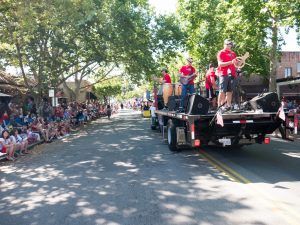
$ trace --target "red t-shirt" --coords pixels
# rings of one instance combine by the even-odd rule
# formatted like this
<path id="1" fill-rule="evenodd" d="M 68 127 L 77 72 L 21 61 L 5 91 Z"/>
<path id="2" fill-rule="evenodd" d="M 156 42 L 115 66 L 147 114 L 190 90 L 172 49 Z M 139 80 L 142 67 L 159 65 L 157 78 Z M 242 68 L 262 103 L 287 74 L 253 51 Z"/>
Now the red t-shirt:
<path id="1" fill-rule="evenodd" d="M 211 89 L 209 88 L 213 85 L 212 84 L 211 80 L 214 79 L 216 82 L 216 75 L 214 71 L 208 71 L 206 74 L 205 85 L 206 89 Z"/>
<path id="2" fill-rule="evenodd" d="M 219 51 L 217 57 L 218 61 L 227 62 L 231 61 L 236 58 L 236 54 L 232 51 L 227 49 L 222 49 L 224 50 Z M 223 67 L 218 66 L 218 75 L 221 76 L 228 76 L 228 69 L 230 69 L 233 76 L 236 76 L 236 69 L 234 65 L 233 64 Z"/>
<path id="3" fill-rule="evenodd" d="M 171 83 L 171 79 L 170 75 L 166 73 L 163 78 L 164 83 Z"/>
<path id="4" fill-rule="evenodd" d="M 62 108 L 60 107 L 56 107 L 55 112 L 55 116 L 59 117 L 63 117 L 64 112 Z"/>
<path id="5" fill-rule="evenodd" d="M 182 66 L 180 70 L 178 71 L 182 73 L 183 73 L 184 76 L 188 76 L 194 74 L 196 71 L 194 67 L 189 65 L 186 65 Z M 194 79 L 193 79 L 191 80 L 190 80 L 188 84 L 194 84 Z"/>
<path id="6" fill-rule="evenodd" d="M 4 113 L 0 119 L 0 126 L 2 124 L 4 120 L 9 120 L 9 116 L 5 113 L 5 115 Z"/>

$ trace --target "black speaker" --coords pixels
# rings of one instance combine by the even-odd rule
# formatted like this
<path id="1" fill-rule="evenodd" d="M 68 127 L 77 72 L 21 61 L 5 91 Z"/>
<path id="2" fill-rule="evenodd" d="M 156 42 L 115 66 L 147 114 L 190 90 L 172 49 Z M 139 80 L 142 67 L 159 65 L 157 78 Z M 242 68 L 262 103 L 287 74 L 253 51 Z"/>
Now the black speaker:
<path id="1" fill-rule="evenodd" d="M 251 111 L 252 109 L 252 107 L 249 101 L 247 101 L 243 102 L 240 106 L 241 111 L 242 110 Z"/>
<path id="2" fill-rule="evenodd" d="M 171 111 L 175 111 L 179 109 L 180 103 L 180 98 L 177 96 L 169 96 L 168 101 L 168 110 Z"/>
<path id="3" fill-rule="evenodd" d="M 187 107 L 186 105 L 185 112 L 186 114 L 195 115 L 205 115 L 208 113 L 209 105 L 209 101 L 205 98 L 199 95 L 193 94 L 194 95 L 189 95 L 188 100 Z"/>
<path id="4" fill-rule="evenodd" d="M 254 110 L 261 109 L 265 112 L 277 112 L 280 106 L 279 98 L 278 97 L 277 93 L 272 92 L 268 92 L 259 95 L 253 98 L 249 101 L 251 105 L 251 106 Z"/>
<path id="5" fill-rule="evenodd" d="M 161 95 L 157 95 L 157 104 L 158 110 L 160 110 L 164 108 L 164 103 L 163 96 Z"/>

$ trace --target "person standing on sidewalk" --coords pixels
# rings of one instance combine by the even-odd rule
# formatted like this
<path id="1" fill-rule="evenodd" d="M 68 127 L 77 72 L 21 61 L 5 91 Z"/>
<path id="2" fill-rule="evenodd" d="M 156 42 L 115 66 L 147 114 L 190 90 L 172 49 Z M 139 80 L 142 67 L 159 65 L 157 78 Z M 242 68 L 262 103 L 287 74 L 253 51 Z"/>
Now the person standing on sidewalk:
<path id="1" fill-rule="evenodd" d="M 112 112 L 111 106 L 109 105 L 107 105 L 107 107 L 106 112 L 109 120 L 110 120 Z"/>
<path id="2" fill-rule="evenodd" d="M 156 120 L 156 116 L 155 112 L 156 108 L 155 105 L 155 101 L 153 101 L 151 106 L 149 110 L 150 110 L 151 116 L 151 125 L 154 126 L 155 126 Z"/>

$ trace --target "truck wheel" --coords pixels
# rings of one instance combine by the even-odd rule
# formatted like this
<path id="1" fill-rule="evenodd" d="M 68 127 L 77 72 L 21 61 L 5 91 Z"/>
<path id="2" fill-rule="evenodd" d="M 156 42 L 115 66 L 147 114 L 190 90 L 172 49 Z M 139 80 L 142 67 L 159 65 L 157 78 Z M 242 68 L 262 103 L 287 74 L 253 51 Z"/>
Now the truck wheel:
<path id="1" fill-rule="evenodd" d="M 177 146 L 177 140 L 176 127 L 174 123 L 170 120 L 168 121 L 167 132 L 168 146 L 171 151 L 177 151 L 179 150 Z"/>

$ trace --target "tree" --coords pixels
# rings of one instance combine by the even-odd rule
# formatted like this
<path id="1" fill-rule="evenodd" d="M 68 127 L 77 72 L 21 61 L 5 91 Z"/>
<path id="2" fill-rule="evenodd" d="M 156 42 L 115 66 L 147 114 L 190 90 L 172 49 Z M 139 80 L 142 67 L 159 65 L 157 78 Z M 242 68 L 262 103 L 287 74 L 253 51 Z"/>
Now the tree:
<path id="1" fill-rule="evenodd" d="M 1 55 L 6 65 L 11 65 L 19 67 L 26 87 L 30 90 L 37 86 L 38 97 L 42 97 L 47 91 L 48 87 L 55 87 L 73 75 L 85 69 L 90 65 L 96 61 L 86 54 L 89 51 L 83 51 L 80 45 L 82 42 L 74 37 L 76 36 L 76 26 L 72 26 L 73 21 L 71 16 L 67 17 L 66 13 L 63 12 L 59 1 L 48 2 L 46 1 L 6 1 L 1 4 L 0 12 L 4 15 L 0 21 L 1 27 L 1 41 L 5 47 L 1 49 Z M 66 1 L 64 4 L 71 3 Z"/>
<path id="2" fill-rule="evenodd" d="M 290 27 L 297 26 L 297 22 L 299 25 L 299 15 L 300 1 L 295 1 L 293 2 L 285 0 L 250 1 L 238 1 L 236 0 L 231 3 L 233 7 L 239 5 L 241 9 L 240 15 L 242 19 L 249 22 L 247 35 L 244 35 L 244 38 L 247 38 L 249 43 L 254 39 L 260 40 L 260 42 L 256 44 L 261 44 L 263 48 L 262 49 L 263 56 L 266 56 L 266 52 L 270 63 L 268 69 L 269 81 L 269 91 L 276 91 L 276 74 L 278 59 L 283 42 L 282 37 L 280 30 L 281 27 L 287 27 L 286 31 L 287 33 Z M 265 42 L 270 42 L 269 45 Z"/>
<path id="3" fill-rule="evenodd" d="M 262 75 L 269 79 L 269 91 L 275 91 L 276 85 L 276 68 L 281 42 L 279 28 L 285 26 L 291 27 L 294 26 L 299 26 L 299 1 L 292 2 L 284 0 L 268 0 L 264 1 L 258 0 L 232 0 L 228 1 L 214 0 L 210 1 L 196 0 L 179 0 L 179 15 L 187 33 L 190 34 L 187 42 L 188 50 L 199 59 L 201 67 L 211 62 L 216 62 L 216 54 L 222 47 L 222 43 L 225 38 L 232 38 L 237 44 L 235 51 L 240 55 L 244 54 L 246 51 L 250 52 L 251 57 L 248 62 L 253 66 L 246 66 L 245 68 L 249 74 L 254 73 Z"/>
<path id="4" fill-rule="evenodd" d="M 122 86 L 120 80 L 115 78 L 116 79 L 112 79 L 102 82 L 101 84 L 97 84 L 95 89 L 96 93 L 99 97 L 99 98 L 104 100 L 105 104 L 107 104 L 110 97 L 114 97 L 120 95 L 122 92 Z"/>
<path id="5" fill-rule="evenodd" d="M 52 1 L 28 0 L 3 0 L 0 6 L 0 55 L 2 59 L 0 63 L 4 67 L 8 65 L 18 67 L 26 87 L 39 97 L 48 94 L 48 87 L 56 87 L 62 84 L 72 93 L 75 99 L 83 79 L 93 76 L 97 82 L 108 79 L 110 75 L 100 71 L 109 71 L 111 66 L 115 67 L 131 80 L 136 83 L 140 83 L 158 68 L 158 62 L 161 57 L 173 55 L 181 40 L 182 35 L 172 18 L 155 17 L 146 0 L 114 0 L 110 1 L 92 0 L 81 0 L 77 1 L 69 0 L 64 1 L 56 0 Z M 66 81 L 71 78 L 76 82 L 76 90 L 68 89 Z"/>

